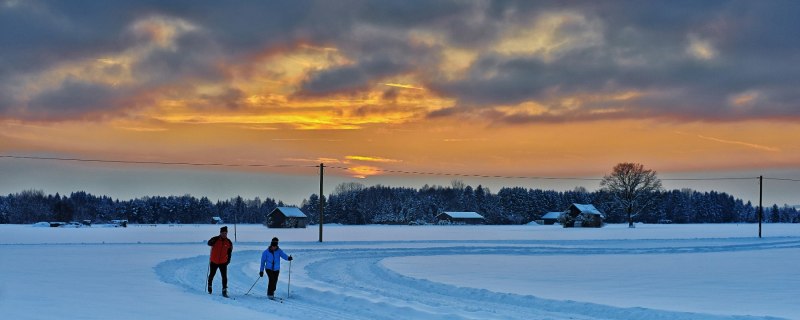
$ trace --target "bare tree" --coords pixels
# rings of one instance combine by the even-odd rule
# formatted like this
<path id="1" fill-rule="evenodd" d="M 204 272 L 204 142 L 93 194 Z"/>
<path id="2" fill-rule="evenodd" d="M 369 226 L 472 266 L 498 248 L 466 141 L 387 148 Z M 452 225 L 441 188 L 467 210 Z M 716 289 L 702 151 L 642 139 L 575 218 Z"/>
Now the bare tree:
<path id="1" fill-rule="evenodd" d="M 466 187 L 466 185 L 462 180 L 456 179 L 452 180 L 451 181 L 451 188 L 457 190 L 464 190 Z"/>
<path id="2" fill-rule="evenodd" d="M 363 184 L 355 182 L 343 182 L 336 186 L 334 193 L 337 194 L 342 195 L 353 192 L 359 192 L 365 189 L 365 187 Z"/>
<path id="3" fill-rule="evenodd" d="M 610 194 L 615 204 L 624 209 L 628 216 L 629 227 L 634 227 L 633 222 L 633 218 L 655 203 L 657 199 L 658 192 L 663 190 L 661 182 L 657 177 L 655 171 L 651 170 L 646 170 L 642 164 L 634 163 L 619 163 L 613 169 L 611 174 L 605 176 L 600 184 L 602 189 Z"/>

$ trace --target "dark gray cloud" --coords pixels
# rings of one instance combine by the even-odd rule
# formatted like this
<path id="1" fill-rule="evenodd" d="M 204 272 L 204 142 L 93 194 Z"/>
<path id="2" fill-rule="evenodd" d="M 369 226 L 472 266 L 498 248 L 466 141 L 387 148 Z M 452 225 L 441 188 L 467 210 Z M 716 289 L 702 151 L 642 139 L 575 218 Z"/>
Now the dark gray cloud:
<path id="1" fill-rule="evenodd" d="M 132 66 L 133 76 L 138 79 L 148 79 L 148 85 L 153 86 L 165 85 L 185 79 L 193 79 L 209 81 L 221 81 L 226 77 L 220 63 L 225 64 L 226 56 L 215 42 L 210 39 L 203 32 L 188 32 L 175 40 L 175 48 L 166 48 L 153 50 Z"/>
<path id="2" fill-rule="evenodd" d="M 201 98 L 206 101 L 209 107 L 214 108 L 223 107 L 231 110 L 235 110 L 240 108 L 246 96 L 245 92 L 238 89 L 233 88 L 229 88 L 222 93 L 215 95 L 203 95 Z"/>
<path id="3" fill-rule="evenodd" d="M 381 37 L 370 35 L 368 39 L 363 39 L 355 43 L 341 45 L 343 54 L 355 60 L 356 64 L 331 68 L 311 73 L 301 85 L 298 95 L 307 96 L 324 95 L 341 92 L 351 92 L 365 89 L 369 86 L 387 77 L 424 70 L 426 66 L 435 66 L 439 58 L 437 51 L 429 46 L 410 43 L 404 39 L 395 39 L 388 35 Z M 364 51 L 371 54 L 363 55 Z"/>
<path id="4" fill-rule="evenodd" d="M 792 1 L 759 2 L 733 1 L 708 1 L 683 3 L 634 1 L 578 3 L 568 9 L 603 22 L 603 44 L 566 52 L 549 60 L 535 55 L 502 55 L 490 52 L 482 54 L 470 67 L 466 76 L 458 79 L 434 79 L 428 85 L 446 96 L 455 97 L 459 105 L 474 110 L 499 104 L 512 105 L 530 101 L 546 105 L 551 111 L 535 115 L 512 112 L 495 118 L 510 123 L 575 121 L 585 119 L 656 117 L 686 120 L 721 121 L 760 118 L 776 118 L 782 116 L 795 120 L 800 113 L 796 106 L 798 97 L 791 88 L 800 84 L 800 38 L 792 36 L 800 27 L 800 19 L 795 18 L 800 12 L 800 3 Z M 628 91 L 643 92 L 643 96 L 622 102 L 598 101 L 584 103 L 581 107 L 562 112 L 558 100 L 572 95 L 607 94 Z M 689 53 L 692 39 L 697 39 L 711 51 L 707 60 Z M 753 93 L 757 97 L 738 106 L 734 101 L 736 97 Z M 593 112 L 613 108 L 619 112 Z"/>
<path id="5" fill-rule="evenodd" d="M 756 118 L 796 117 L 800 112 L 796 90 L 800 81 L 800 18 L 800 1 L 788 0 L 760 1 L 739 0 L 683 1 L 365 1 L 173 1 L 20 1 L 0 4 L 0 108 L 0 117 L 62 119 L 130 107 L 136 96 L 155 88 L 178 87 L 204 82 L 225 83 L 224 66 L 234 66 L 251 56 L 304 43 L 333 47 L 353 64 L 312 71 L 297 89 L 297 96 L 318 96 L 361 91 L 392 76 L 413 75 L 441 96 L 457 100 L 454 107 L 433 113 L 432 117 L 471 113 L 510 123 L 587 120 L 599 117 L 629 118 L 652 117 L 722 121 Z M 18 92 L 20 81 L 62 63 L 117 54 L 153 40 L 131 30 L 133 24 L 149 17 L 173 18 L 196 27 L 177 36 L 172 46 L 152 50 L 130 67 L 137 84 L 116 86 L 69 78 L 32 97 Z M 552 14 L 564 14 L 567 18 L 552 31 L 556 39 L 576 38 L 578 42 L 557 52 L 503 52 L 497 47 L 510 32 L 532 27 Z M 465 73 L 456 77 L 441 68 L 447 46 L 473 52 L 476 57 Z M 600 99 L 567 109 L 558 101 L 574 95 L 609 95 L 630 90 L 644 94 L 621 102 Z M 496 105 L 514 105 L 531 101 L 547 107 L 548 111 L 534 116 L 522 112 L 488 112 Z M 438 43 L 421 42 L 414 34 L 435 34 Z M 569 21 L 577 15 L 590 23 Z M 235 93 L 216 98 L 240 99 Z M 580 38 L 589 31 L 593 39 Z"/>
<path id="6" fill-rule="evenodd" d="M 57 120 L 81 118 L 88 116 L 96 116 L 97 111 L 107 111 L 129 105 L 123 101 L 131 93 L 110 86 L 84 82 L 73 78 L 68 78 L 57 89 L 40 94 L 29 102 L 21 115 L 27 118 L 37 120 Z"/>
<path id="7" fill-rule="evenodd" d="M 67 16 L 42 3 L 21 1 L 14 5 L 0 4 L 0 38 L 0 73 L 0 80 L 17 73 L 34 72 L 48 67 L 63 60 L 80 58 L 95 52 L 114 50 L 120 48 L 120 44 L 114 40 L 121 26 L 112 24 L 93 26 Z"/>
<path id="8" fill-rule="evenodd" d="M 448 117 L 462 113 L 463 111 L 465 111 L 460 108 L 454 107 L 448 107 L 450 108 L 445 108 L 433 111 L 433 112 L 428 113 L 427 117 L 431 118 L 435 118 Z"/>

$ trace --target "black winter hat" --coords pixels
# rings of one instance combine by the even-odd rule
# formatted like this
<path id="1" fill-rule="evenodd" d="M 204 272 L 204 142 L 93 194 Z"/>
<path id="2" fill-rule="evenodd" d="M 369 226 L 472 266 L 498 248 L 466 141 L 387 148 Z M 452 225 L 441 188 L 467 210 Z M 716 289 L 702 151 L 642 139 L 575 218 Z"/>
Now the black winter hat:
<path id="1" fill-rule="evenodd" d="M 228 230 L 227 226 L 224 226 L 220 228 L 220 232 L 228 232 Z"/>
<path id="2" fill-rule="evenodd" d="M 280 240 L 276 237 L 275 237 L 273 238 L 272 238 L 270 246 L 277 246 L 279 241 Z"/>

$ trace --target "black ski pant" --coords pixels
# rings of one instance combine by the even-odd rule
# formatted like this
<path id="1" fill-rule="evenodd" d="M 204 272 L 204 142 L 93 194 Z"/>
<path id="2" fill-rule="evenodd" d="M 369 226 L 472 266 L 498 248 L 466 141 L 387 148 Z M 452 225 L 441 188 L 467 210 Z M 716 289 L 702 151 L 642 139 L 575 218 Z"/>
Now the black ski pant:
<path id="1" fill-rule="evenodd" d="M 208 286 L 211 287 L 212 285 L 213 280 L 215 276 L 217 270 L 219 268 L 222 279 L 222 283 L 223 289 L 227 289 L 227 264 L 216 264 L 212 262 L 210 262 L 210 271 L 208 279 Z"/>
<path id="2" fill-rule="evenodd" d="M 280 271 L 279 270 L 275 271 L 267 269 L 266 271 L 268 278 L 268 287 L 267 292 L 268 296 L 274 296 L 274 293 L 276 289 L 277 284 Z"/>

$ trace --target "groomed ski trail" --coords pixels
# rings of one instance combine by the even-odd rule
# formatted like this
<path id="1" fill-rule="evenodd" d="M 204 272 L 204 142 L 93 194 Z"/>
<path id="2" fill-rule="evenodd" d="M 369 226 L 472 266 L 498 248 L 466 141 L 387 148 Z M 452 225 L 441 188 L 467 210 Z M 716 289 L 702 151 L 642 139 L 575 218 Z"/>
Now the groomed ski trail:
<path id="1" fill-rule="evenodd" d="M 229 293 L 235 300 L 222 298 L 218 293 L 221 289 L 219 275 L 215 279 L 215 292 L 211 299 L 216 302 L 234 304 L 283 318 L 294 319 L 563 319 L 589 320 L 612 319 L 662 319 L 683 320 L 706 319 L 780 319 L 775 317 L 731 316 L 680 312 L 642 308 L 622 308 L 584 302 L 543 299 L 535 296 L 493 292 L 488 290 L 458 287 L 405 276 L 383 267 L 381 261 L 387 258 L 482 254 L 522 256 L 608 254 L 657 254 L 741 251 L 800 247 L 800 240 L 790 239 L 756 243 L 746 241 L 721 239 L 712 244 L 697 246 L 690 240 L 677 240 L 664 247 L 665 240 L 653 245 L 646 240 L 638 240 L 635 245 L 624 241 L 575 242 L 554 244 L 544 241 L 453 241 L 420 243 L 416 242 L 397 243 L 398 248 L 370 248 L 370 243 L 360 243 L 352 247 L 332 249 L 323 248 L 293 249 L 292 253 L 296 258 L 292 270 L 291 296 L 281 304 L 269 302 L 265 294 L 266 278 L 260 281 L 247 297 L 243 295 L 257 277 L 259 263 L 245 258 L 260 256 L 260 251 L 252 250 L 237 251 L 229 269 Z M 184 288 L 188 294 L 206 294 L 202 280 L 206 274 L 207 256 L 165 261 L 154 267 L 161 280 Z M 276 295 L 282 298 L 286 295 L 287 264 L 282 271 Z M 413 248 L 403 248 L 404 244 Z"/>

